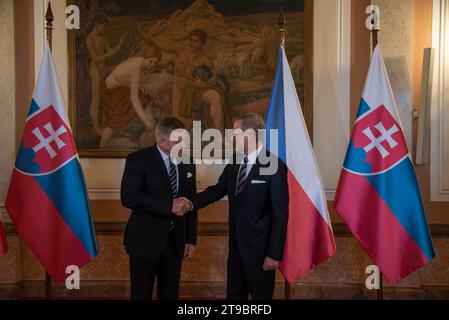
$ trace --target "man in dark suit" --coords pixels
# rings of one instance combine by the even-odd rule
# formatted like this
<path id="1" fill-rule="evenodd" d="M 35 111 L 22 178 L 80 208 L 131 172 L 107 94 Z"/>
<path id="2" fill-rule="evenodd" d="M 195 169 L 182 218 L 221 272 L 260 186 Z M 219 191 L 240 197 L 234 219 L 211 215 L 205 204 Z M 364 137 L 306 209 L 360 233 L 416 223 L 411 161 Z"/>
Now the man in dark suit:
<path id="1" fill-rule="evenodd" d="M 192 211 L 187 212 L 188 206 L 185 201 L 176 198 L 183 196 L 190 198 L 196 194 L 196 183 L 195 168 L 193 164 L 176 163 L 173 159 L 173 149 L 179 142 L 170 140 L 170 136 L 174 130 L 185 128 L 183 124 L 179 119 L 168 117 L 161 120 L 156 129 L 157 145 L 130 154 L 127 158 L 121 185 L 121 199 L 123 206 L 133 210 L 126 227 L 124 242 L 125 248 L 129 256 L 131 285 L 131 300 L 151 299 L 155 280 L 157 276 L 157 295 L 159 300 L 175 300 L 178 296 L 181 268 L 183 258 L 191 258 L 196 243 L 197 223 L 197 217 L 196 212 Z"/>
<path id="2" fill-rule="evenodd" d="M 243 156 L 232 164 L 227 165 L 221 175 L 217 184 L 208 188 L 191 199 L 190 205 L 196 209 L 200 209 L 227 196 L 229 201 L 229 245 L 227 285 L 227 299 L 234 300 L 247 300 L 249 292 L 253 300 L 267 300 L 272 299 L 275 281 L 275 270 L 283 255 L 288 217 L 288 208 L 289 204 L 286 165 L 279 159 L 265 149 L 257 135 L 258 129 L 264 129 L 265 125 L 261 116 L 251 113 L 242 115 L 236 118 L 234 124 L 234 138 L 236 150 Z"/>

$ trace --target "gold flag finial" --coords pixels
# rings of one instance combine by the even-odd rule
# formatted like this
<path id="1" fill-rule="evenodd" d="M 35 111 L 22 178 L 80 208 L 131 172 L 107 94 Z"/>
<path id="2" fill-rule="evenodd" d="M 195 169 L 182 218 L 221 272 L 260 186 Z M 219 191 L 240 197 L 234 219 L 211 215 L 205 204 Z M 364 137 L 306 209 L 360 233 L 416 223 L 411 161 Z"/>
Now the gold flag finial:
<path id="1" fill-rule="evenodd" d="M 282 6 L 280 9 L 278 25 L 278 31 L 280 35 L 281 44 L 284 48 L 285 44 L 285 40 L 287 33 L 286 24 L 286 20 L 284 14 Z"/>
<path id="2" fill-rule="evenodd" d="M 52 49 L 52 37 L 53 25 L 54 17 L 51 6 L 51 2 L 49 2 L 48 5 L 47 10 L 45 15 L 46 23 L 45 30 L 46 28 L 46 38 L 49 44 L 50 49 Z"/>

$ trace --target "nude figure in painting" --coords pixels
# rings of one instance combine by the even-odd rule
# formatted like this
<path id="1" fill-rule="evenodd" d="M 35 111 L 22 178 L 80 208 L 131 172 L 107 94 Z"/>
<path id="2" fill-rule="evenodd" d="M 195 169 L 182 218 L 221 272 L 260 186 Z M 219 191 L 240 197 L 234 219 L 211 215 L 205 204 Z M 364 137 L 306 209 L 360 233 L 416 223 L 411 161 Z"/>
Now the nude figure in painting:
<path id="1" fill-rule="evenodd" d="M 140 90 L 141 73 L 145 70 L 150 70 L 157 63 L 157 59 L 151 56 L 144 56 L 142 57 L 133 57 L 126 60 L 119 64 L 106 79 L 103 84 L 101 92 L 101 100 L 104 106 L 105 120 L 105 127 L 103 131 L 100 144 L 100 148 L 107 148 L 110 141 L 115 131 L 121 128 L 126 124 L 137 117 L 144 123 L 147 131 L 154 131 L 154 121 L 145 110 L 149 102 L 149 97 Z"/>
<path id="2" fill-rule="evenodd" d="M 102 129 L 99 123 L 100 88 L 102 83 L 106 77 L 106 62 L 119 52 L 125 40 L 125 36 L 122 37 L 117 45 L 113 48 L 110 47 L 106 39 L 105 34 L 108 22 L 107 18 L 103 16 L 99 16 L 94 19 L 94 26 L 92 31 L 86 38 L 86 47 L 88 51 L 91 62 L 89 71 L 91 82 L 91 92 L 90 115 L 94 132 L 101 136 L 102 134 Z"/>
<path id="3" fill-rule="evenodd" d="M 156 40 L 142 29 L 140 25 L 136 25 L 137 30 L 147 43 L 161 50 L 175 54 L 175 72 L 172 90 L 172 115 L 181 119 L 185 124 L 187 129 L 192 127 L 192 106 L 199 101 L 208 103 L 210 107 L 210 117 L 213 122 L 213 127 L 223 131 L 225 124 L 224 95 L 223 90 L 219 84 L 212 60 L 204 53 L 203 48 L 207 40 L 207 36 L 206 32 L 200 29 L 196 29 L 190 32 L 188 43 L 183 45 L 175 44 L 170 44 Z M 192 73 L 196 69 L 203 66 L 208 67 L 212 73 L 210 79 L 206 81 L 192 78 Z M 190 93 L 188 95 L 191 99 L 186 99 L 186 93 Z"/>

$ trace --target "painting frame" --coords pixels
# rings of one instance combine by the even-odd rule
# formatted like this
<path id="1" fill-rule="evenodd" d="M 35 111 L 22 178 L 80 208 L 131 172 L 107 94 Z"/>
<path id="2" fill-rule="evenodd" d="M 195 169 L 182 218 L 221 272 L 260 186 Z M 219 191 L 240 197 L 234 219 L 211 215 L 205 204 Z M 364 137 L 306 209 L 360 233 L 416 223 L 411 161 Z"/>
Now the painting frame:
<path id="1" fill-rule="evenodd" d="M 313 30 L 313 25 L 314 9 L 313 0 L 304 0 L 304 58 L 305 62 L 304 69 L 304 102 L 302 106 L 303 115 L 308 129 L 311 140 L 313 141 L 313 45 L 314 47 L 313 39 L 314 35 Z M 68 78 L 69 86 L 68 112 L 74 138 L 77 142 L 78 127 L 77 129 L 77 92 L 76 88 L 77 82 L 76 65 L 76 30 L 67 30 L 68 52 Z M 77 144 L 78 153 L 81 158 L 126 158 L 128 154 L 137 151 L 134 149 L 125 150 L 105 149 L 91 149 L 79 148 Z M 68 0 L 67 5 L 74 4 L 75 0 Z M 287 32 L 286 42 L 286 47 L 289 44 Z M 287 31 L 289 27 L 289 22 L 287 19 L 286 24 Z"/>

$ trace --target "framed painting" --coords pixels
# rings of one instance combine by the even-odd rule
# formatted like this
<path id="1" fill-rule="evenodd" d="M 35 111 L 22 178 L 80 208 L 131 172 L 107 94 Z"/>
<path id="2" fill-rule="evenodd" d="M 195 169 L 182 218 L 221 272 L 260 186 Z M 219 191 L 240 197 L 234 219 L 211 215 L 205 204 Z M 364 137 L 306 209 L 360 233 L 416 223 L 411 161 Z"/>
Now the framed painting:
<path id="1" fill-rule="evenodd" d="M 231 128 L 233 116 L 247 112 L 257 112 L 265 116 L 276 67 L 279 42 L 278 22 L 280 9 L 283 10 L 287 28 L 286 51 L 308 127 L 312 133 L 312 96 L 313 0 L 145 0 L 70 0 L 69 3 L 79 6 L 81 14 L 81 26 L 79 30 L 68 31 L 69 67 L 69 111 L 77 147 L 81 157 L 125 157 L 128 153 L 155 144 L 155 126 L 163 116 L 172 115 L 182 120 L 189 130 L 194 120 L 201 121 L 201 129 L 213 128 L 220 129 Z"/>

